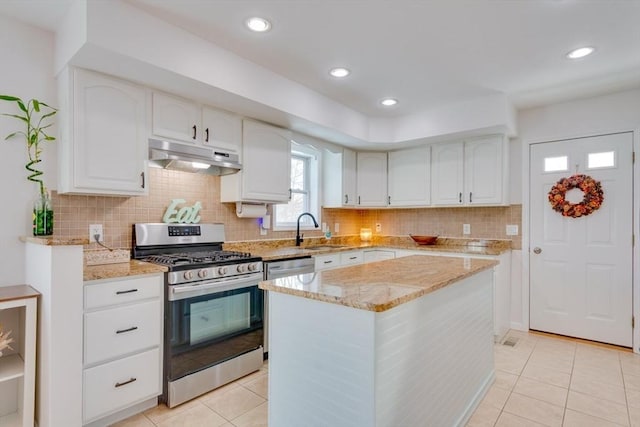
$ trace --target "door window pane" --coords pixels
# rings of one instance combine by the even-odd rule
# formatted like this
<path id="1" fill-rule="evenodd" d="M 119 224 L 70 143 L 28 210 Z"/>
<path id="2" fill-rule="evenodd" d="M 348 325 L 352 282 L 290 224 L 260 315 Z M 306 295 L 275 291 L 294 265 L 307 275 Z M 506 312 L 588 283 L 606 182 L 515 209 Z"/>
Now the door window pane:
<path id="1" fill-rule="evenodd" d="M 588 169 L 611 167 L 615 167 L 615 154 L 613 150 L 608 152 L 590 153 L 588 155 Z"/>
<path id="2" fill-rule="evenodd" d="M 544 160 L 544 171 L 547 172 L 565 171 L 568 170 L 568 156 L 560 156 L 558 157 L 546 157 Z"/>

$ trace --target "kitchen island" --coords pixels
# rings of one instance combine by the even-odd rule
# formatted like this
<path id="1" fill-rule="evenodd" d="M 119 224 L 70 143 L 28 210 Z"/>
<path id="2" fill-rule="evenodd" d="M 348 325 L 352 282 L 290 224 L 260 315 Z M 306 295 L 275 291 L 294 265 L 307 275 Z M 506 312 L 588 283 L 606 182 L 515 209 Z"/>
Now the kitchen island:
<path id="1" fill-rule="evenodd" d="M 492 267 L 498 263 L 487 260 L 416 255 L 402 258 L 261 282 L 260 288 L 270 291 L 269 304 L 269 425 L 274 427 L 298 425 L 313 426 L 385 426 L 463 426 L 494 380 L 492 312 Z"/>

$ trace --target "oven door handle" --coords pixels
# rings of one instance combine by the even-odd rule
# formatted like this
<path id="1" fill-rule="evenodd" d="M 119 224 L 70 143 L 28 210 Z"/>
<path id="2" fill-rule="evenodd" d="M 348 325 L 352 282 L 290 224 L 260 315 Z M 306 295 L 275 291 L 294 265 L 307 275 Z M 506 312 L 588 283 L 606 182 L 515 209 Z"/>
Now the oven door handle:
<path id="1" fill-rule="evenodd" d="M 214 281 L 201 282 L 189 285 L 169 286 L 169 290 L 168 301 L 180 300 L 192 297 L 239 289 L 255 286 L 262 280 L 262 274 L 258 274 L 246 275 L 241 277 Z"/>

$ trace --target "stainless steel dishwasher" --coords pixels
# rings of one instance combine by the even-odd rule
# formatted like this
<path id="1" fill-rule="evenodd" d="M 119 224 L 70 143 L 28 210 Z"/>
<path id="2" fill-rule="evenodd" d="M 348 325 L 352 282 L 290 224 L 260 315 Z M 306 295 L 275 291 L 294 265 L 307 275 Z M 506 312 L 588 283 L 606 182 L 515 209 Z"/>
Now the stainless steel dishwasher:
<path id="1" fill-rule="evenodd" d="M 263 266 L 264 280 L 271 280 L 279 278 L 304 274 L 313 273 L 315 268 L 315 260 L 310 256 L 305 257 L 270 261 L 265 261 Z M 265 305 L 264 310 L 264 352 L 268 354 L 269 318 L 268 304 L 270 292 L 266 291 L 264 301 Z"/>

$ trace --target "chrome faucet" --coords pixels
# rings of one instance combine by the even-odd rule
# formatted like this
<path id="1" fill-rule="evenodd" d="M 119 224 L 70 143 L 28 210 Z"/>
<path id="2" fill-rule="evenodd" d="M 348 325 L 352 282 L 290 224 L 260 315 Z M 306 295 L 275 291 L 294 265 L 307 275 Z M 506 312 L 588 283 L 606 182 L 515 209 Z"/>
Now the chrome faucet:
<path id="1" fill-rule="evenodd" d="M 311 213 L 306 212 L 299 215 L 299 216 L 297 220 L 296 241 L 295 245 L 298 246 L 303 242 L 303 234 L 301 237 L 300 232 L 300 219 L 304 216 L 306 215 L 310 217 L 313 221 L 315 228 L 318 228 L 319 226 L 315 218 Z"/>

